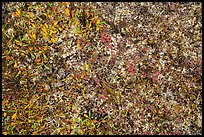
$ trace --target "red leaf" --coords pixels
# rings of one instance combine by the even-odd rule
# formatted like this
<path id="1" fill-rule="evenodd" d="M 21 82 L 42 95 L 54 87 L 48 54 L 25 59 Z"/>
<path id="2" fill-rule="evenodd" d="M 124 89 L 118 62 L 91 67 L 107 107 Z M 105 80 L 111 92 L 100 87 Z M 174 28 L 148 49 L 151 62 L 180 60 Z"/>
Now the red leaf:
<path id="1" fill-rule="evenodd" d="M 55 7 L 53 5 L 52 7 L 52 11 L 55 11 Z"/>
<path id="2" fill-rule="evenodd" d="M 142 75 L 146 76 L 147 74 L 148 73 L 142 72 Z"/>
<path id="3" fill-rule="evenodd" d="M 99 39 L 103 42 L 107 42 L 106 41 L 103 36 Z"/>
<path id="4" fill-rule="evenodd" d="M 135 72 L 134 73 L 135 70 L 132 65 L 132 64 L 131 62 L 128 66 L 128 72 L 131 72 L 129 73 L 134 74 Z"/>
<path id="5" fill-rule="evenodd" d="M 87 45 L 90 46 L 91 44 L 91 42 L 88 42 Z"/>
<path id="6" fill-rule="evenodd" d="M 87 80 L 89 79 L 89 76 L 85 76 L 84 79 Z"/>
<path id="7" fill-rule="evenodd" d="M 100 96 L 104 99 L 105 99 L 107 98 L 103 95 Z"/>
<path id="8" fill-rule="evenodd" d="M 103 89 L 103 92 L 102 92 L 104 96 L 107 96 L 107 93 L 106 89 Z"/>
<path id="9" fill-rule="evenodd" d="M 107 41 L 110 41 L 111 39 L 111 37 L 109 35 L 107 38 Z"/>
<path id="10" fill-rule="evenodd" d="M 156 81 L 156 78 L 155 77 L 151 78 L 154 80 L 152 81 Z"/>
<path id="11" fill-rule="evenodd" d="M 112 51 L 112 45 L 110 45 L 109 44 L 108 49 L 111 49 Z"/>
<path id="12" fill-rule="evenodd" d="M 160 73 L 159 70 L 156 74 L 157 77 Z"/>

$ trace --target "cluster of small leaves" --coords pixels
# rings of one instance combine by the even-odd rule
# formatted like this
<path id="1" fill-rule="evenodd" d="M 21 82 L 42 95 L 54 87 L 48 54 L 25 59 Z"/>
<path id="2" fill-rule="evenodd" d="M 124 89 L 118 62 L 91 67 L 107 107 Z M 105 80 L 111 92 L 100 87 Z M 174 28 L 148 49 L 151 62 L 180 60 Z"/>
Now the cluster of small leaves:
<path id="1" fill-rule="evenodd" d="M 47 105 L 43 103 L 44 106 L 36 106 L 35 102 L 39 99 L 42 100 L 44 95 L 42 92 L 46 92 L 46 85 L 39 81 L 39 83 L 35 83 L 31 81 L 32 77 L 42 74 L 42 70 L 48 71 L 52 69 L 48 63 L 50 59 L 48 55 L 50 51 L 50 45 L 58 43 L 59 37 L 63 31 L 68 31 L 74 28 L 77 29 L 73 32 L 76 34 L 75 40 L 81 37 L 88 38 L 90 31 L 99 31 L 102 24 L 93 11 L 86 11 L 89 10 L 93 10 L 90 6 L 83 7 L 88 4 L 65 3 L 38 3 L 34 2 L 16 3 L 5 3 L 4 8 L 4 13 L 2 23 L 2 41 L 3 77 L 3 129 L 3 134 L 39 134 L 45 126 L 42 121 L 46 115 L 44 112 Z M 35 118 L 41 118 L 38 120 Z M 34 97 L 39 96 L 38 98 Z"/>
<path id="2" fill-rule="evenodd" d="M 117 60 L 120 56 L 124 62 L 122 65 L 121 74 L 117 77 L 118 81 L 113 84 L 119 86 L 119 89 L 125 89 L 122 93 L 122 99 L 123 105 L 125 102 L 134 103 L 135 97 L 144 109 L 139 111 L 145 115 L 138 117 L 132 116 L 134 120 L 147 118 L 145 122 L 149 122 L 148 126 L 135 124 L 135 129 L 142 128 L 148 128 L 150 134 L 165 132 L 168 133 L 172 132 L 172 125 L 176 125 L 172 118 L 174 118 L 180 122 L 193 121 L 194 117 L 188 112 L 202 113 L 200 110 L 192 110 L 192 106 L 198 105 L 200 109 L 201 86 L 201 71 L 197 73 L 202 64 L 195 66 L 202 59 L 200 50 L 202 46 L 201 39 L 201 15 L 198 11 L 200 10 L 200 3 L 190 3 L 186 4 L 182 3 L 123 3 L 119 4 L 109 3 L 97 3 L 96 8 L 102 12 L 101 16 L 112 26 L 120 25 L 119 28 L 125 28 L 125 31 L 117 31 L 122 37 L 120 41 L 120 35 L 116 41 L 120 50 Z M 172 113 L 164 117 L 161 116 L 168 112 L 169 106 L 164 102 L 170 102 L 172 98 L 186 109 L 182 109 L 183 113 L 177 117 L 178 109 L 177 105 L 171 109 L 173 109 Z M 122 22 L 121 18 L 127 18 L 127 15 L 132 15 L 129 19 L 125 21 L 128 26 L 126 25 L 115 24 L 115 22 Z M 159 103 L 149 106 L 148 104 L 154 100 L 158 100 L 156 96 L 160 96 Z M 154 109 L 158 107 L 161 108 L 160 103 L 167 108 L 158 112 Z M 117 5 L 118 5 L 114 14 L 110 14 L 110 9 Z M 185 133 L 189 134 L 194 132 L 188 131 L 188 126 L 182 128 Z M 149 120 L 148 114 L 152 116 L 156 114 L 157 115 Z M 137 111 L 132 109 L 133 113 L 137 115 Z M 164 127 L 168 127 L 169 131 L 165 131 Z M 189 115 L 184 118 L 184 113 L 189 114 Z M 187 30 L 190 26 L 195 29 Z M 114 15 L 118 15 L 120 17 L 113 18 Z M 131 10 L 127 10 L 127 7 L 132 7 Z M 122 69 L 127 71 L 127 73 L 123 73 Z M 138 131 L 136 130 L 131 133 L 138 133 Z M 120 79 L 122 73 L 124 79 Z M 190 66 L 189 62 L 195 64 Z M 126 96 L 130 96 L 127 100 Z M 190 16 L 183 16 L 184 14 Z M 105 6 L 110 8 L 104 8 Z M 158 128 L 155 128 L 156 124 Z M 197 103 L 193 102 L 196 100 Z"/>

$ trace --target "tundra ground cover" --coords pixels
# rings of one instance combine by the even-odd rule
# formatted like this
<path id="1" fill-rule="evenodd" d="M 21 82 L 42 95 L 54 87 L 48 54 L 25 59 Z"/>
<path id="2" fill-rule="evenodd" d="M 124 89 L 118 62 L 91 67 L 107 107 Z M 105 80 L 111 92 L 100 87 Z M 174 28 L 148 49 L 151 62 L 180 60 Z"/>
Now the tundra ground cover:
<path id="1" fill-rule="evenodd" d="M 201 30 L 202 24 L 201 3 L 86 3 L 78 3 L 60 2 L 54 3 L 34 2 L 14 3 L 10 2 L 2 4 L 2 134 L 9 134 L 131 134 L 202 134 L 202 36 Z"/>

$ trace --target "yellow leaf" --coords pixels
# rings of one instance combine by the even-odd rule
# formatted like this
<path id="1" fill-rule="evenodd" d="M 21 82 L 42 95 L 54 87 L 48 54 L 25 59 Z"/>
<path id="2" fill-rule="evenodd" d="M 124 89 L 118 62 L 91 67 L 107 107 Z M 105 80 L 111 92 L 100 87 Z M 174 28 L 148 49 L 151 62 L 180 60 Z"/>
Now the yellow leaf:
<path id="1" fill-rule="evenodd" d="M 16 77 L 22 72 L 20 70 L 19 70 L 16 76 Z"/>
<path id="2" fill-rule="evenodd" d="M 34 13 L 30 12 L 28 13 L 30 18 L 33 18 L 33 14 Z"/>
<path id="3" fill-rule="evenodd" d="M 2 102 L 2 106 L 5 106 L 3 105 L 8 104 L 8 101 L 4 100 Z"/>
<path id="4" fill-rule="evenodd" d="M 47 30 L 43 27 L 41 30 L 46 34 L 47 34 Z"/>
<path id="5" fill-rule="evenodd" d="M 85 67 L 88 72 L 89 70 L 89 66 L 86 62 L 85 64 Z"/>
<path id="6" fill-rule="evenodd" d="M 28 123 L 31 123 L 31 121 L 32 120 L 28 119 Z"/>
<path id="7" fill-rule="evenodd" d="M 48 14 L 47 16 L 50 20 L 51 19 L 51 15 Z"/>
<path id="8" fill-rule="evenodd" d="M 15 41 L 17 45 L 21 45 L 20 41 L 16 40 Z"/>
<path id="9" fill-rule="evenodd" d="M 43 35 L 43 38 L 47 38 L 47 34 L 43 32 L 40 33 Z"/>
<path id="10" fill-rule="evenodd" d="M 61 28 L 57 28 L 61 31 L 64 29 L 60 27 Z"/>
<path id="11" fill-rule="evenodd" d="M 4 132 L 1 134 L 6 135 L 8 134 L 8 132 Z"/>
<path id="12" fill-rule="evenodd" d="M 57 31 L 51 31 L 49 35 L 51 35 L 57 33 Z"/>
<path id="13" fill-rule="evenodd" d="M 102 120 L 102 123 L 105 123 L 106 121 L 107 120 Z"/>
<path id="14" fill-rule="evenodd" d="M 21 13 L 19 9 L 16 9 L 16 15 L 19 16 L 20 16 L 20 12 Z"/>
<path id="15" fill-rule="evenodd" d="M 5 118 L 7 115 L 7 113 L 4 112 L 3 115 Z"/>
<path id="16" fill-rule="evenodd" d="M 43 51 L 39 51 L 39 54 L 43 53 L 41 52 Z"/>
<path id="17" fill-rule="evenodd" d="M 58 32 L 56 31 L 52 31 L 54 34 Z"/>
<path id="18" fill-rule="evenodd" d="M 41 13 L 46 16 L 48 15 L 45 13 Z"/>
<path id="19" fill-rule="evenodd" d="M 53 25 L 54 26 L 56 26 L 58 22 L 57 20 Z"/>
<path id="20" fill-rule="evenodd" d="M 34 39 L 36 39 L 36 34 L 33 34 L 32 37 Z"/>
<path id="21" fill-rule="evenodd" d="M 59 39 L 57 38 L 51 38 L 51 40 L 53 43 L 57 43 L 55 42 Z"/>
<path id="22" fill-rule="evenodd" d="M 33 135 L 37 135 L 39 133 L 36 131 L 31 134 Z"/>
<path id="23" fill-rule="evenodd" d="M 28 48 L 31 52 L 33 49 L 33 47 L 29 46 Z"/>
<path id="24" fill-rule="evenodd" d="M 36 28 L 35 24 L 31 23 L 31 25 L 35 28 Z"/>
<path id="25" fill-rule="evenodd" d="M 48 26 L 46 22 L 44 25 L 48 30 Z"/>
<path id="26" fill-rule="evenodd" d="M 85 119 L 86 118 L 89 118 L 87 114 L 84 114 Z"/>
<path id="27" fill-rule="evenodd" d="M 51 36 L 53 32 L 51 31 L 49 35 Z"/>
<path id="28" fill-rule="evenodd" d="M 17 124 L 18 123 L 13 122 L 12 121 L 10 125 L 13 126 Z"/>
<path id="29" fill-rule="evenodd" d="M 86 74 L 86 73 L 87 72 L 83 71 L 81 76 L 82 80 Z"/>
<path id="30" fill-rule="evenodd" d="M 96 24 L 97 25 L 101 22 L 99 21 L 101 20 L 97 19 Z"/>
<path id="31" fill-rule="evenodd" d="M 65 10 L 65 12 L 66 14 L 70 15 L 70 11 L 67 7 Z"/>
<path id="32" fill-rule="evenodd" d="M 17 66 L 17 63 L 15 61 L 14 68 L 18 67 Z"/>
<path id="33" fill-rule="evenodd" d="M 91 24 L 92 26 L 91 22 L 88 27 L 89 28 L 91 28 Z"/>
<path id="34" fill-rule="evenodd" d="M 83 47 L 79 45 L 77 45 L 78 50 L 79 49 L 82 49 Z"/>
<path id="35" fill-rule="evenodd" d="M 61 113 L 60 116 L 60 117 L 65 118 L 66 117 L 65 114 Z"/>
<path id="36" fill-rule="evenodd" d="M 46 46 L 42 48 L 44 49 L 43 50 L 45 51 L 49 48 Z"/>
<path id="37" fill-rule="evenodd" d="M 77 21 L 76 20 L 75 25 L 81 24 Z"/>
<path id="38" fill-rule="evenodd" d="M 85 96 L 85 92 L 86 88 L 84 86 L 84 89 L 82 91 L 82 95 Z"/>
<path id="39" fill-rule="evenodd" d="M 100 30 L 99 29 L 98 25 L 97 27 L 96 25 L 96 31 Z"/>
<path id="40" fill-rule="evenodd" d="M 53 30 L 56 26 L 58 22 L 57 20 L 55 23 L 54 21 L 54 25 L 53 23 L 51 30 Z"/>
<path id="41" fill-rule="evenodd" d="M 97 123 L 100 122 L 94 119 L 93 122 L 95 123 Z"/>
<path id="42" fill-rule="evenodd" d="M 12 119 L 15 121 L 17 117 L 17 116 L 16 112 L 14 115 L 13 113 Z"/>
<path id="43" fill-rule="evenodd" d="M 21 56 L 25 56 L 25 54 L 23 53 L 21 53 Z"/>

